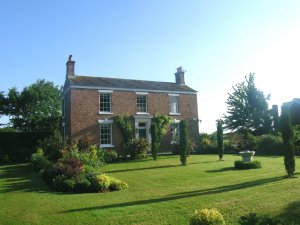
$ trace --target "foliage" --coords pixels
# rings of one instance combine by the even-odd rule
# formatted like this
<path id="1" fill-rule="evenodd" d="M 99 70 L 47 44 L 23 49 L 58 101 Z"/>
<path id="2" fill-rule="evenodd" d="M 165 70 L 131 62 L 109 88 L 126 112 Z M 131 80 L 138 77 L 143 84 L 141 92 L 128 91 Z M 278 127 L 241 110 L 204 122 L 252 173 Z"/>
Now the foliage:
<path id="1" fill-rule="evenodd" d="M 217 134 L 218 150 L 219 160 L 222 160 L 224 151 L 223 140 L 223 127 L 222 122 L 223 124 L 222 120 L 218 120 L 217 123 Z"/>
<path id="2" fill-rule="evenodd" d="M 255 85 L 254 78 L 254 74 L 249 73 L 248 79 L 246 76 L 246 82 L 239 83 L 233 87 L 233 93 L 228 95 L 229 96 L 226 102 L 228 106 L 227 113 L 224 117 L 225 129 L 243 134 L 250 132 L 254 134 L 259 135 L 268 133 L 272 131 L 272 125 L 271 113 L 268 108 L 268 104 L 269 96 L 266 97 L 263 92 L 258 89 Z"/>
<path id="3" fill-rule="evenodd" d="M 207 209 L 206 208 L 199 210 L 195 210 L 195 211 L 190 220 L 190 225 L 225 225 L 225 222 L 223 217 L 221 213 L 216 209 L 212 208 L 213 209 Z"/>
<path id="4" fill-rule="evenodd" d="M 109 149 L 111 150 L 104 150 L 104 162 L 107 163 L 117 162 L 119 159 L 118 154 L 115 150 Z"/>
<path id="5" fill-rule="evenodd" d="M 236 160 L 234 163 L 235 168 L 240 170 L 249 169 L 257 169 L 262 167 L 261 164 L 261 162 L 260 161 L 244 162 L 241 160 Z"/>
<path id="6" fill-rule="evenodd" d="M 84 175 L 86 174 L 83 174 L 81 175 L 76 178 L 76 182 L 74 186 L 74 191 L 78 193 L 86 193 L 91 191 L 91 184 L 90 180 L 88 180 L 86 176 Z"/>
<path id="7" fill-rule="evenodd" d="M 92 186 L 95 191 L 99 191 L 104 192 L 108 190 L 110 183 L 110 177 L 104 174 L 101 174 L 93 176 L 91 180 Z"/>
<path id="8" fill-rule="evenodd" d="M 295 152 L 296 155 L 300 155 L 300 125 L 297 125 L 293 127 L 294 139 L 294 140 Z"/>
<path id="9" fill-rule="evenodd" d="M 60 158 L 53 166 L 53 170 L 55 174 L 59 175 L 63 175 L 68 178 L 74 177 L 78 175 L 83 172 L 83 162 L 76 158 Z"/>
<path id="10" fill-rule="evenodd" d="M 44 139 L 50 135 L 51 135 L 51 133 L 45 132 L 0 132 L 0 162 L 4 155 L 7 155 L 10 160 L 14 162 L 24 162 L 29 160 L 31 156 L 35 151 L 39 141 Z"/>
<path id="11" fill-rule="evenodd" d="M 53 132 L 55 133 L 51 136 L 39 142 L 39 147 L 43 149 L 48 158 L 53 162 L 55 162 L 60 158 L 62 157 L 62 152 L 67 150 L 68 146 L 67 141 L 59 132 Z"/>
<path id="12" fill-rule="evenodd" d="M 61 113 L 61 99 L 62 89 L 55 85 L 51 82 L 43 80 L 38 80 L 38 81 L 23 89 L 22 92 L 18 92 L 16 88 L 13 88 L 9 90 L 7 98 L 8 105 L 6 114 L 11 117 L 10 121 L 15 129 L 23 131 L 52 131 L 58 130 Z"/>
<path id="13" fill-rule="evenodd" d="M 185 166 L 187 164 L 188 148 L 188 139 L 187 122 L 185 120 L 181 120 L 180 123 L 180 159 L 181 165 Z"/>
<path id="14" fill-rule="evenodd" d="M 124 146 L 126 150 L 128 150 L 130 143 L 133 138 L 133 131 L 134 131 L 132 127 L 131 121 L 129 116 L 116 116 L 115 119 L 115 121 L 119 128 L 123 137 L 124 141 Z"/>
<path id="15" fill-rule="evenodd" d="M 157 160 L 158 146 L 158 141 L 157 143 L 158 135 L 158 129 L 156 123 L 153 123 L 150 128 L 151 134 L 151 144 L 152 156 L 154 160 Z"/>
<path id="16" fill-rule="evenodd" d="M 283 153 L 283 141 L 281 136 L 279 133 L 271 134 L 267 134 L 259 136 L 251 135 L 253 134 L 248 133 L 246 141 L 247 141 L 247 148 L 252 150 L 255 151 L 256 155 L 282 155 Z"/>
<path id="17" fill-rule="evenodd" d="M 273 219 L 270 217 L 265 215 L 259 216 L 255 213 L 250 213 L 246 215 L 240 217 L 239 222 L 240 225 L 281 225 L 282 223 L 281 221 Z"/>
<path id="18" fill-rule="evenodd" d="M 149 143 L 146 139 L 142 138 L 138 139 L 133 139 L 130 143 L 130 158 L 134 160 L 146 158 L 147 157 L 147 153 L 150 148 L 150 144 Z"/>
<path id="19" fill-rule="evenodd" d="M 44 154 L 43 150 L 40 148 L 38 148 L 36 153 L 33 153 L 30 158 L 30 163 L 33 167 L 35 169 L 38 171 L 43 170 L 41 169 L 45 170 L 47 168 L 51 167 L 51 163 L 46 157 Z"/>
<path id="20" fill-rule="evenodd" d="M 284 163 L 286 171 L 287 171 L 288 177 L 293 177 L 295 169 L 295 152 L 293 140 L 293 132 L 290 115 L 289 111 L 284 107 L 282 107 L 282 110 L 280 120 L 281 132 L 283 141 L 284 149 Z"/>
<path id="21" fill-rule="evenodd" d="M 115 191 L 122 190 L 128 188 L 128 185 L 124 182 L 118 179 L 111 177 L 110 176 L 110 181 L 109 190 L 111 191 Z"/>
<path id="22" fill-rule="evenodd" d="M 166 133 L 169 125 L 171 123 L 172 117 L 171 117 L 167 115 L 163 115 L 156 113 L 153 118 L 152 121 L 156 124 L 157 128 L 157 136 L 156 140 L 157 144 L 157 148 L 159 151 L 163 137 Z"/>

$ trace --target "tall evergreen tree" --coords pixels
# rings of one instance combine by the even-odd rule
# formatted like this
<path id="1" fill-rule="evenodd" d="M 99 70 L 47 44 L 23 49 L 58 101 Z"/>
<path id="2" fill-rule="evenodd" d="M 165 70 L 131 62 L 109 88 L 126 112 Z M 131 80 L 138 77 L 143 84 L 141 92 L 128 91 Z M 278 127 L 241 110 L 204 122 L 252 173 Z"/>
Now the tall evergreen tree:
<path id="1" fill-rule="evenodd" d="M 181 120 L 180 123 L 180 156 L 181 165 L 185 166 L 187 164 L 188 148 L 188 137 L 187 122 L 185 120 Z"/>
<path id="2" fill-rule="evenodd" d="M 254 75 L 250 73 L 246 81 L 236 84 L 233 88 L 233 93 L 228 95 L 229 96 L 226 102 L 228 106 L 226 115 L 224 115 L 224 119 L 225 129 L 244 134 L 248 132 L 259 135 L 267 133 L 272 130 L 272 122 L 271 113 L 268 108 L 268 104 L 269 96 L 266 97 L 263 92 L 258 89 L 255 84 Z"/>
<path id="3" fill-rule="evenodd" d="M 154 160 L 157 160 L 158 147 L 157 142 L 158 141 L 157 138 L 158 138 L 157 135 L 157 127 L 156 123 L 153 123 L 150 128 L 151 134 L 151 142 L 152 156 Z"/>
<path id="4" fill-rule="evenodd" d="M 295 169 L 295 152 L 293 140 L 293 132 L 290 115 L 289 111 L 284 107 L 282 107 L 282 110 L 280 120 L 280 124 L 282 136 L 284 147 L 284 164 L 289 178 L 293 177 Z"/>
<path id="5" fill-rule="evenodd" d="M 217 134 L 218 150 L 219 160 L 222 160 L 224 151 L 223 140 L 223 124 L 222 120 L 218 120 L 217 123 Z"/>

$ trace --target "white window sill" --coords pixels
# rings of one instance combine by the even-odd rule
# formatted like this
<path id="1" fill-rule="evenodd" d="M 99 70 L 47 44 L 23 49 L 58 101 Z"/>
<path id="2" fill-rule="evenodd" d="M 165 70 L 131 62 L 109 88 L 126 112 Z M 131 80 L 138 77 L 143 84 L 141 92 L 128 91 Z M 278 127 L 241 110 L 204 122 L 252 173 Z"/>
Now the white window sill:
<path id="1" fill-rule="evenodd" d="M 109 112 L 101 112 L 100 110 L 99 114 L 104 115 L 113 115 L 115 113 Z"/>
<path id="2" fill-rule="evenodd" d="M 102 148 L 109 147 L 114 147 L 114 145 L 110 144 L 103 144 L 99 146 Z"/>
<path id="3" fill-rule="evenodd" d="M 138 112 L 135 114 L 140 115 L 149 115 L 149 113 L 145 112 Z"/>
<path id="4" fill-rule="evenodd" d="M 170 112 L 169 115 L 182 115 L 180 113 L 176 113 Z"/>

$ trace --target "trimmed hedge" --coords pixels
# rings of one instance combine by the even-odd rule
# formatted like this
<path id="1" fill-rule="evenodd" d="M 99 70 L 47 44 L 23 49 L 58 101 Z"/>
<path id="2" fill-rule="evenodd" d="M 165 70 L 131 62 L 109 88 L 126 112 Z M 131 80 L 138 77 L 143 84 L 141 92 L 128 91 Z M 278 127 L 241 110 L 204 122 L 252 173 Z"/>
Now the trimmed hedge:
<path id="1" fill-rule="evenodd" d="M 238 160 L 234 162 L 235 168 L 240 170 L 247 169 L 257 169 L 262 167 L 261 164 L 261 162 L 260 161 L 244 162 L 242 160 Z"/>
<path id="2" fill-rule="evenodd" d="M 50 132 L 0 132 L 0 162 L 8 161 L 19 162 L 23 162 L 30 158 L 30 157 L 35 151 L 39 140 L 42 140 L 48 137 L 53 134 Z"/>

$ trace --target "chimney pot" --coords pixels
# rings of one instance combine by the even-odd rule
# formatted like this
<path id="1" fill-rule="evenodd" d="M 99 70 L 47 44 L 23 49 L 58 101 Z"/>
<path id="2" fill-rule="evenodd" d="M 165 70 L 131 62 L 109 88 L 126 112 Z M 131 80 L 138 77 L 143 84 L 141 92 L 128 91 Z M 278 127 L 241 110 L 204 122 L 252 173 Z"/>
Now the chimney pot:
<path id="1" fill-rule="evenodd" d="M 69 55 L 68 60 L 66 64 L 66 76 L 69 77 L 74 77 L 75 75 L 75 61 L 72 60 L 72 55 Z"/>

